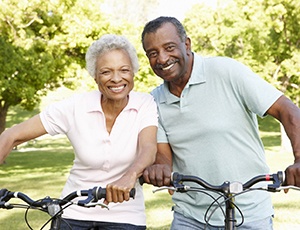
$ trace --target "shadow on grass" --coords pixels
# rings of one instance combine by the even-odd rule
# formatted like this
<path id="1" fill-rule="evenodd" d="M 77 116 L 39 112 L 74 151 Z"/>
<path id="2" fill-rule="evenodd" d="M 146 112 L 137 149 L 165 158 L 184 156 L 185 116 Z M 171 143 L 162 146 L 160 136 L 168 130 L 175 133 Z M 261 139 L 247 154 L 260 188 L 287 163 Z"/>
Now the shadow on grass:
<path id="1" fill-rule="evenodd" d="M 263 118 L 258 117 L 259 130 L 263 132 L 279 132 L 280 134 L 280 125 L 278 121 L 274 118 L 270 116 L 265 116 L 267 117 Z"/>
<path id="2" fill-rule="evenodd" d="M 258 117 L 259 129 L 261 133 L 261 138 L 265 147 L 266 148 L 270 148 L 281 145 L 281 140 L 280 125 L 278 121 L 274 118 L 270 116 L 268 116 L 264 118 L 263 119 Z"/>
<path id="3" fill-rule="evenodd" d="M 24 173 L 41 172 L 62 172 L 67 170 L 71 167 L 74 156 L 71 150 L 51 150 L 43 151 L 37 150 L 33 151 L 24 152 L 14 151 L 10 154 L 6 160 L 6 164 L 0 165 L 0 170 L 3 170 L 7 176 L 18 174 L 24 172 Z"/>
<path id="4" fill-rule="evenodd" d="M 39 113 L 40 111 L 38 107 L 38 106 L 34 109 L 30 111 L 28 111 L 22 108 L 22 107 L 18 105 L 16 106 L 10 107 L 6 119 L 6 127 L 10 127 L 21 122 L 22 122 Z"/>
<path id="5" fill-rule="evenodd" d="M 173 204 L 171 200 L 171 196 L 166 194 L 162 194 L 158 195 L 155 195 L 155 199 L 147 200 L 145 202 L 146 209 L 149 208 L 153 209 L 158 208 L 166 208 L 170 210 L 172 209 Z"/>
<path id="6" fill-rule="evenodd" d="M 276 135 L 266 135 L 261 137 L 262 140 L 264 144 L 265 148 L 269 148 L 277 146 L 280 146 L 281 145 L 280 134 Z"/>
<path id="7" fill-rule="evenodd" d="M 167 225 L 156 227 L 147 227 L 148 230 L 169 230 L 170 229 L 170 225 L 168 223 Z"/>
<path id="8" fill-rule="evenodd" d="M 25 219 L 25 215 L 27 218 L 28 223 L 32 230 L 33 229 L 41 229 L 41 228 L 50 218 L 51 217 L 47 214 L 38 210 L 29 210 L 26 216 L 26 209 L 15 209 L 13 210 L 8 210 L 10 211 L 2 210 L 1 211 L 1 212 L 5 212 L 6 217 L 1 218 L 1 229 L 5 230 L 6 229 L 30 229 L 26 223 Z M 50 229 L 46 227 L 45 229 Z"/>

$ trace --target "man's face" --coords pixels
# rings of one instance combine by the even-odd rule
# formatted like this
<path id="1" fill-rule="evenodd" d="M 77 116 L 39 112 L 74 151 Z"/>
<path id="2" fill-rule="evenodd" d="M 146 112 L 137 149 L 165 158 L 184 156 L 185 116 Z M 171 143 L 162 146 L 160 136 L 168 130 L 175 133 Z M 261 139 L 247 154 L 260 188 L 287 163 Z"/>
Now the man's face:
<path id="1" fill-rule="evenodd" d="M 153 33 L 149 33 L 145 34 L 143 43 L 144 49 L 149 60 L 150 65 L 156 75 L 169 82 L 176 81 L 180 79 L 185 77 L 189 78 L 188 68 L 187 64 L 189 60 L 187 59 L 191 58 L 190 41 L 187 37 L 185 41 L 181 41 L 181 40 L 174 25 L 171 23 L 165 23 Z"/>

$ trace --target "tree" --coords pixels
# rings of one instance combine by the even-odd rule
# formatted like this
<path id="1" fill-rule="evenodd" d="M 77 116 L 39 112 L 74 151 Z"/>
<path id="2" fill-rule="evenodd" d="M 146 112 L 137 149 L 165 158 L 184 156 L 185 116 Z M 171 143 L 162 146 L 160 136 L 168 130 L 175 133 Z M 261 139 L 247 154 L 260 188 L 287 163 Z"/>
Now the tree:
<path id="1" fill-rule="evenodd" d="M 139 71 L 135 77 L 135 83 L 134 90 L 139 91 L 145 92 L 149 92 L 155 87 L 163 81 L 156 76 L 150 67 L 148 60 L 142 47 L 141 36 L 142 30 L 145 24 L 149 19 L 154 10 L 156 10 L 159 3 L 159 0 L 146 0 L 148 1 L 132 0 L 123 1 L 115 0 L 104 0 L 103 8 L 104 8 L 103 12 L 105 12 L 110 20 L 110 24 L 115 28 L 117 28 L 117 33 L 124 35 L 134 44 L 137 51 L 140 67 Z"/>
<path id="2" fill-rule="evenodd" d="M 200 5 L 195 6 L 184 22 L 188 32 L 192 39 L 195 51 L 200 51 L 205 54 L 216 55 L 223 55 L 235 58 L 250 66 L 256 72 L 282 91 L 294 101 L 299 107 L 300 99 L 300 80 L 299 76 L 300 68 L 298 64 L 300 60 L 300 2 L 291 0 L 255 0 L 251 1 L 243 0 L 233 0 L 224 2 L 215 9 Z"/>
<path id="3" fill-rule="evenodd" d="M 0 133 L 4 130 L 7 112 L 10 107 L 19 104 L 26 110 L 32 109 L 39 103 L 42 96 L 46 95 L 48 91 L 64 85 L 72 89 L 91 82 L 83 78 L 89 77 L 85 69 L 85 53 L 91 43 L 105 33 L 124 34 L 135 45 L 139 58 L 141 67 L 135 79 L 135 90 L 148 92 L 161 81 L 151 71 L 141 45 L 140 37 L 142 24 L 147 20 L 147 15 L 151 13 L 149 9 L 156 4 L 158 0 L 144 1 L 133 1 L 127 2 L 100 0 L 91 0 L 87 2 L 79 0 L 61 0 L 51 1 L 33 0 L 29 1 L 23 0 L 1 0 L 0 5 L 0 65 L 4 68 L 0 73 Z M 113 14 L 106 10 L 104 3 L 121 6 L 122 12 L 122 18 L 118 17 L 114 10 Z M 132 14 L 132 12 L 139 12 L 139 14 Z"/>
<path id="4" fill-rule="evenodd" d="M 64 0 L 47 2 L 38 0 L 25 1 L 13 0 L 4 0 L 0 2 L 0 65 L 3 67 L 0 73 L 0 134 L 5 128 L 6 115 L 10 106 L 20 104 L 24 109 L 31 110 L 40 100 L 41 96 L 45 95 L 48 91 L 57 88 L 63 84 L 71 87 L 74 83 L 77 76 L 76 71 L 84 67 L 84 56 L 86 49 L 95 38 L 107 31 L 109 25 L 95 9 L 99 6 L 99 1 L 90 1 L 90 4 L 85 4 L 81 1 Z M 95 21 L 102 22 L 97 24 Z"/>
<path id="5" fill-rule="evenodd" d="M 299 79 L 300 68 L 299 64 L 300 58 L 300 2 L 292 0 L 233 0 L 224 2 L 215 9 L 201 6 L 202 5 L 195 6 L 184 22 L 188 32 L 192 39 L 195 51 L 200 51 L 204 54 L 227 56 L 237 59 L 249 66 L 257 73 L 283 92 L 288 96 L 299 106 L 300 104 L 300 77 Z M 290 146 L 289 140 L 282 138 L 282 146 Z M 285 133 L 282 128 L 282 137 L 285 137 Z"/>

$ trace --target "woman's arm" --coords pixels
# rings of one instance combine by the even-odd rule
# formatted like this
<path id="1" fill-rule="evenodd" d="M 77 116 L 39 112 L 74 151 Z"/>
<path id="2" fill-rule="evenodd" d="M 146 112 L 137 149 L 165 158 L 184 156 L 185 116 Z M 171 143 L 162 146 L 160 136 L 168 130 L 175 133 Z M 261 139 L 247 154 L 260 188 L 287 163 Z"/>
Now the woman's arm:
<path id="1" fill-rule="evenodd" d="M 105 203 L 107 204 L 110 202 L 122 202 L 125 200 L 129 201 L 129 194 L 130 190 L 134 187 L 137 179 L 142 175 L 145 168 L 150 165 L 154 162 L 157 149 L 156 140 L 157 130 L 157 126 L 150 126 L 143 129 L 140 133 L 138 137 L 138 153 L 136 158 L 126 173 L 118 180 L 114 182 L 107 185 L 106 190 L 107 194 L 106 195 L 106 199 Z"/>
<path id="2" fill-rule="evenodd" d="M 0 136 L 0 164 L 4 162 L 5 158 L 7 157 L 14 147 L 22 143 L 38 137 L 47 133 L 43 125 L 39 116 L 40 115 L 35 115 L 35 116 L 25 121 L 10 128 L 5 130 Z"/>

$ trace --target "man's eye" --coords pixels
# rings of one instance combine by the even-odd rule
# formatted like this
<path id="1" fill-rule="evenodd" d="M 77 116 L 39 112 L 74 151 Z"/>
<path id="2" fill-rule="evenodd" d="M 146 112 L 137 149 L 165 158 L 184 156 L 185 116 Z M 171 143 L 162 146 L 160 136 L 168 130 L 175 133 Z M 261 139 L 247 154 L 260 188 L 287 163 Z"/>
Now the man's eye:
<path id="1" fill-rule="evenodd" d="M 174 45 L 170 45 L 166 47 L 167 52 L 168 51 L 170 51 L 174 50 L 175 46 Z"/>
<path id="2" fill-rule="evenodd" d="M 157 52 L 151 52 L 146 55 L 150 58 L 153 58 L 157 56 Z"/>

